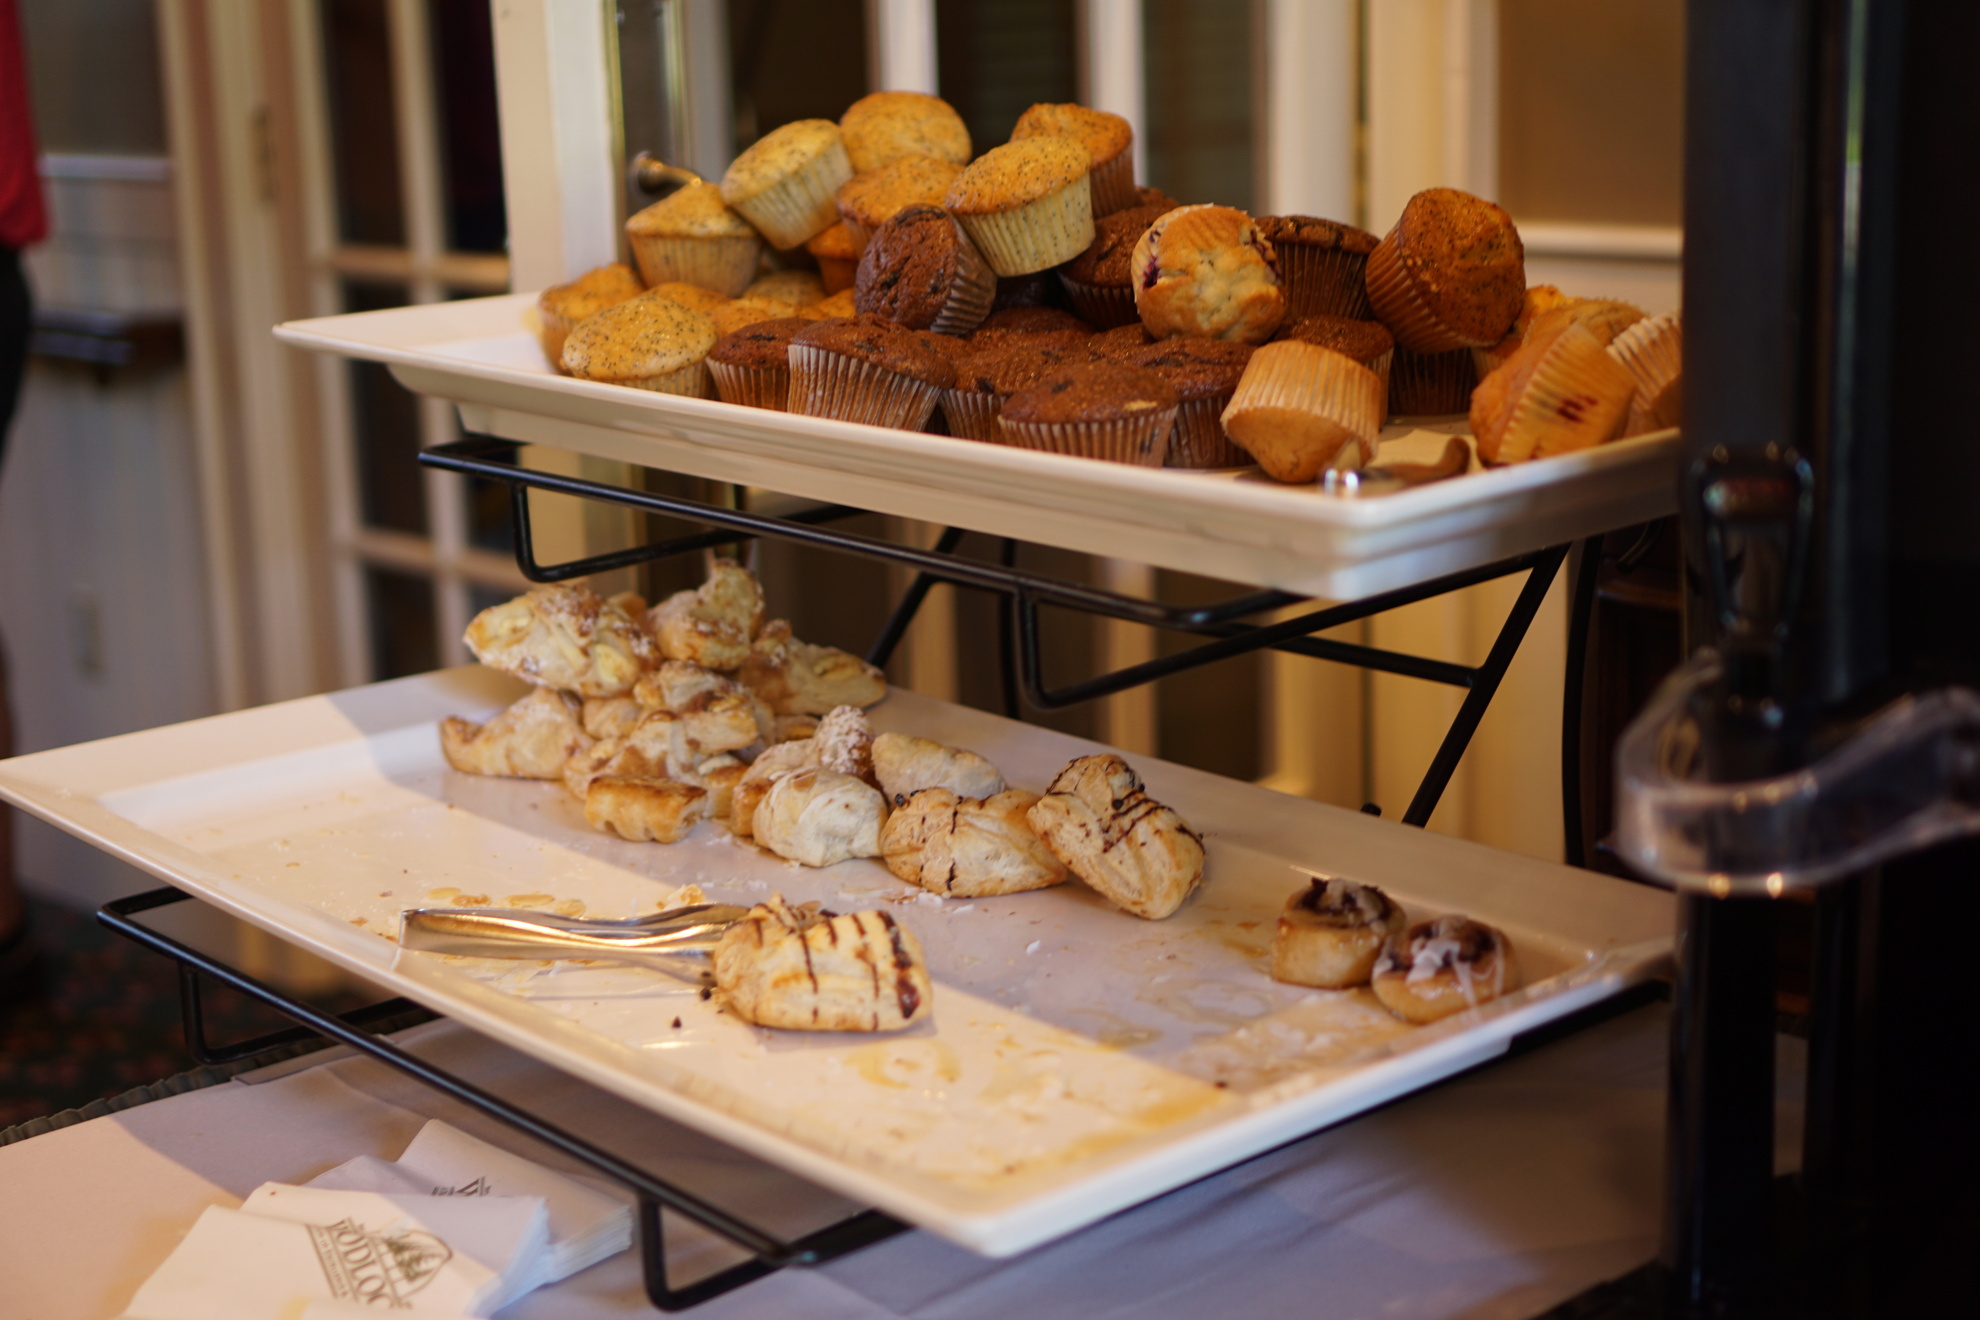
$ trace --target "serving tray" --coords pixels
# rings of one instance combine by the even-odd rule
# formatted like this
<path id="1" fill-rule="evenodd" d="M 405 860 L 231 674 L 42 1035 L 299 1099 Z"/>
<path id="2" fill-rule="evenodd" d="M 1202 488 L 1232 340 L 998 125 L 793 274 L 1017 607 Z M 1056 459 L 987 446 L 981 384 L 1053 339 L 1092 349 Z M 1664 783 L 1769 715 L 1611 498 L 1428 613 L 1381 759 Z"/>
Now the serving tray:
<path id="1" fill-rule="evenodd" d="M 1355 599 L 1670 514 L 1675 506 L 1678 432 L 1668 431 L 1373 498 L 1349 499 L 1272 482 L 1254 469 L 1218 472 L 1155 470 L 776 412 L 571 379 L 551 373 L 521 318 L 536 296 L 518 294 L 290 322 L 275 328 L 279 339 L 302 347 L 385 363 L 410 390 L 456 402 L 465 429 L 615 460 L 1329 599 Z M 1386 428 L 1381 460 L 1429 458 L 1460 423 Z"/>
<path id="2" fill-rule="evenodd" d="M 943 901 L 900 883 L 873 860 L 810 871 L 739 844 L 713 823 L 675 845 L 631 844 L 591 831 L 560 784 L 464 776 L 445 768 L 434 725 L 446 713 L 485 717 L 520 694 L 513 681 L 472 666 L 1 761 L 0 797 L 262 928 L 615 1093 L 987 1255 L 1009 1255 L 1500 1054 L 1516 1035 L 1618 993 L 1657 970 L 1668 955 L 1672 916 L 1668 895 L 1139 757 L 1147 783 L 1206 836 L 1206 884 L 1174 918 L 1145 923 L 1078 884 L 997 899 Z M 743 1024 L 689 986 L 650 971 L 604 964 L 500 962 L 400 951 L 391 938 L 406 906 L 486 902 L 620 916 L 653 910 L 691 883 L 715 900 L 818 899 L 834 910 L 885 907 L 921 936 L 937 988 L 931 1021 L 887 1037 L 776 1032 Z M 1297 864 L 1382 884 L 1416 917 L 1458 909 L 1508 931 L 1527 979 L 1523 991 L 1430 1028 L 1403 1028 L 1362 992 L 1318 992 L 1275 983 L 1265 973 L 1274 914 L 1302 881 Z M 870 713 L 877 728 L 914 732 L 982 752 L 1017 786 L 1041 789 L 1064 762 L 1096 745 L 898 690 Z"/>

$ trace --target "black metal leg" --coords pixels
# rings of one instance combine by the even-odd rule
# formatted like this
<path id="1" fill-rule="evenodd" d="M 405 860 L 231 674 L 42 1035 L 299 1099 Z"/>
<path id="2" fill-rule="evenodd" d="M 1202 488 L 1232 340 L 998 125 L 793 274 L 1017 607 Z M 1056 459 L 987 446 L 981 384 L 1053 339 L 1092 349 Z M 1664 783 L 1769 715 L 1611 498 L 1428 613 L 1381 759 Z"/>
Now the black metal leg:
<path id="1" fill-rule="evenodd" d="M 867 662 L 878 667 L 885 667 L 917 615 L 929 592 L 938 580 L 926 570 L 917 573 L 903 597 L 892 612 L 866 656 Z M 944 528 L 934 547 L 936 554 L 954 554 L 965 534 L 964 528 Z"/>
<path id="2" fill-rule="evenodd" d="M 1572 866 L 1587 866 L 1582 793 L 1582 720 L 1589 635 L 1597 591 L 1603 538 L 1597 536 L 1576 544 L 1570 575 L 1571 600 L 1564 679 L 1562 734 L 1562 789 L 1565 861 Z"/>
<path id="3" fill-rule="evenodd" d="M 1020 592 L 1002 596 L 999 603 L 998 623 L 999 633 L 999 672 L 1003 711 L 1006 718 L 1020 719 L 1022 714 L 1019 691 L 1017 650 L 1020 606 L 1024 599 Z M 1005 537 L 1000 545 L 1000 561 L 1006 568 L 1015 567 L 1017 542 Z"/>

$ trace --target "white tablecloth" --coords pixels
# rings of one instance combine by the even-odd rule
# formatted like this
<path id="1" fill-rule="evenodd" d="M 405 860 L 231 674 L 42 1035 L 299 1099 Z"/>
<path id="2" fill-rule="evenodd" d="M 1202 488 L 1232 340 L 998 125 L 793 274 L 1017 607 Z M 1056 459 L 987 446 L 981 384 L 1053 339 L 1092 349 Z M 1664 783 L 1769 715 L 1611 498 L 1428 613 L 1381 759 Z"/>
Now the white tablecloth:
<path id="1" fill-rule="evenodd" d="M 1173 1317 L 1526 1317 L 1653 1254 L 1659 1206 L 1666 1012 L 1651 1006 L 1259 1158 L 1014 1260 L 990 1262 L 921 1232 L 908 1233 L 817 1269 L 784 1271 L 698 1308 L 702 1320 L 1056 1317 L 1157 1320 Z M 115 1315 L 208 1204 L 233 1205 L 264 1180 L 300 1182 L 358 1153 L 395 1157 L 428 1117 L 440 1117 L 492 1142 L 555 1165 L 541 1148 L 381 1065 L 337 1053 L 290 1064 L 0 1148 L 0 1317 L 39 1320 L 101 1320 Z M 418 1052 L 687 1181 L 800 1232 L 844 1210 L 839 1202 L 448 1023 L 405 1033 Z M 651 1315 L 639 1286 L 637 1253 L 628 1253 L 515 1304 L 504 1319 Z M 713 1260 L 711 1244 L 675 1233 L 694 1263 Z"/>

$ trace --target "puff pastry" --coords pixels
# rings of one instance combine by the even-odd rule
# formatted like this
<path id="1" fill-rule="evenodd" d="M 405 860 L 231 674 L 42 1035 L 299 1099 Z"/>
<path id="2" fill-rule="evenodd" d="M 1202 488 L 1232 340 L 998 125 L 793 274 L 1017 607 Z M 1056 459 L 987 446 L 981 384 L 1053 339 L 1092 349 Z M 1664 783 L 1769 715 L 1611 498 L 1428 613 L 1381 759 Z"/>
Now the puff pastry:
<path id="1" fill-rule="evenodd" d="M 647 709 L 631 695 L 586 699 L 583 703 L 581 718 L 584 732 L 592 738 L 601 740 L 622 737 L 631 731 Z"/>
<path id="2" fill-rule="evenodd" d="M 1201 882 L 1205 861 L 1201 840 L 1172 809 L 1149 797 L 1137 774 L 1119 756 L 1098 753 L 1069 762 L 1028 814 L 1029 822 L 1050 850 L 1077 876 L 1123 909 L 1143 918 L 1160 919 L 1172 914 Z"/>
<path id="3" fill-rule="evenodd" d="M 581 800 L 586 799 L 591 781 L 602 775 L 620 775 L 694 783 L 696 766 L 707 757 L 687 739 L 684 721 L 668 712 L 656 711 L 645 714 L 631 732 L 619 738 L 598 742 L 570 759 L 564 767 L 563 779 L 570 792 Z"/>
<path id="4" fill-rule="evenodd" d="M 731 819 L 734 790 L 747 772 L 748 766 L 733 756 L 724 754 L 709 759 L 697 766 L 696 773 L 700 784 L 709 794 L 709 816 L 725 823 Z"/>
<path id="5" fill-rule="evenodd" d="M 813 766 L 775 776 L 751 815 L 754 841 L 781 857 L 810 867 L 824 867 L 855 858 L 880 856 L 879 836 L 887 808 L 878 790 L 853 776 Z"/>
<path id="6" fill-rule="evenodd" d="M 873 756 L 874 734 L 863 712 L 855 706 L 839 706 L 828 713 L 819 722 L 812 740 L 817 764 L 827 769 L 852 776 L 878 788 Z"/>
<path id="7" fill-rule="evenodd" d="M 470 623 L 464 639 L 478 661 L 536 685 L 573 692 L 584 698 L 620 696 L 630 691 L 641 674 L 657 665 L 661 658 L 653 641 L 632 616 L 579 583 L 537 587 L 524 595 L 481 612 Z"/>
<path id="8" fill-rule="evenodd" d="M 696 823 L 709 817 L 711 796 L 702 788 L 669 780 L 625 775 L 603 775 L 591 780 L 584 798 L 585 820 L 595 829 L 612 832 L 629 841 L 671 843 L 683 838 Z"/>
<path id="9" fill-rule="evenodd" d="M 877 735 L 872 742 L 871 757 L 878 784 L 890 803 L 897 804 L 922 789 L 945 788 L 961 799 L 987 799 L 1004 792 L 1006 786 L 1003 776 L 989 761 L 968 750 L 949 747 L 928 739 L 890 732 Z"/>
<path id="10" fill-rule="evenodd" d="M 766 749 L 758 755 L 734 787 L 729 817 L 731 830 L 739 838 L 750 840 L 754 832 L 754 812 L 776 777 L 794 770 L 818 764 L 815 742 L 808 738 L 792 742 L 780 743 Z"/>
<path id="11" fill-rule="evenodd" d="M 843 704 L 862 708 L 875 704 L 887 694 L 885 674 L 857 657 L 836 648 L 808 644 L 793 637 L 787 620 L 772 620 L 764 624 L 736 676 L 778 715 L 823 715 Z"/>
<path id="12" fill-rule="evenodd" d="M 440 726 L 443 753 L 450 767 L 467 773 L 550 780 L 559 779 L 569 758 L 591 746 L 591 740 L 580 723 L 578 701 L 548 688 L 538 688 L 482 725 L 456 717 L 445 718 Z"/>
<path id="13" fill-rule="evenodd" d="M 712 670 L 732 670 L 743 663 L 763 622 L 764 602 L 760 585 L 749 571 L 729 561 L 716 561 L 707 581 L 698 589 L 678 592 L 652 609 L 646 618 L 663 654 L 669 659 L 690 661 Z"/>
<path id="14" fill-rule="evenodd" d="M 962 798 L 945 787 L 915 791 L 888 819 L 879 838 L 883 860 L 894 876 L 931 892 L 954 897 L 994 896 L 1048 887 L 1068 879 L 1067 867 L 1040 840 L 1027 821 L 1027 813 L 1039 796 L 1022 790 L 1007 790 L 983 799 Z"/>
<path id="15" fill-rule="evenodd" d="M 884 912 L 802 915 L 777 896 L 754 908 L 724 934 L 711 955 L 713 976 L 727 1008 L 746 1020 L 763 1026 L 802 1030 L 893 1031 L 923 1019 L 932 1009 L 933 990 L 920 945 L 912 933 Z"/>
<path id="16" fill-rule="evenodd" d="M 773 739 L 776 720 L 767 707 L 746 688 L 728 676 L 689 661 L 667 660 L 637 683 L 632 694 L 644 708 L 666 710 L 689 720 L 689 736 L 712 752 L 736 750 Z"/>

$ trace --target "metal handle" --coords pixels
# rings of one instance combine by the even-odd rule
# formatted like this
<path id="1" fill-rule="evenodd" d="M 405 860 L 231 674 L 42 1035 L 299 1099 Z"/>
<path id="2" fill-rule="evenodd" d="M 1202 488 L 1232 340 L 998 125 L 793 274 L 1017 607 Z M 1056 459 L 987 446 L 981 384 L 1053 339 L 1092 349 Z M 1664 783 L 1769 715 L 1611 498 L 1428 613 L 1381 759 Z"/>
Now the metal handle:
<path id="1" fill-rule="evenodd" d="M 399 942 L 403 949 L 463 956 L 522 959 L 600 958 L 637 963 L 697 982 L 705 979 L 705 959 L 728 927 L 747 914 L 747 909 L 730 905 L 699 905 L 628 922 L 602 922 L 535 912 L 515 912 L 469 908 L 410 909 L 401 914 Z"/>
<path id="2" fill-rule="evenodd" d="M 703 182 L 701 176 L 683 167 L 668 164 L 650 151 L 642 151 L 634 157 L 629 167 L 629 181 L 634 191 L 656 198 L 685 186 Z"/>

